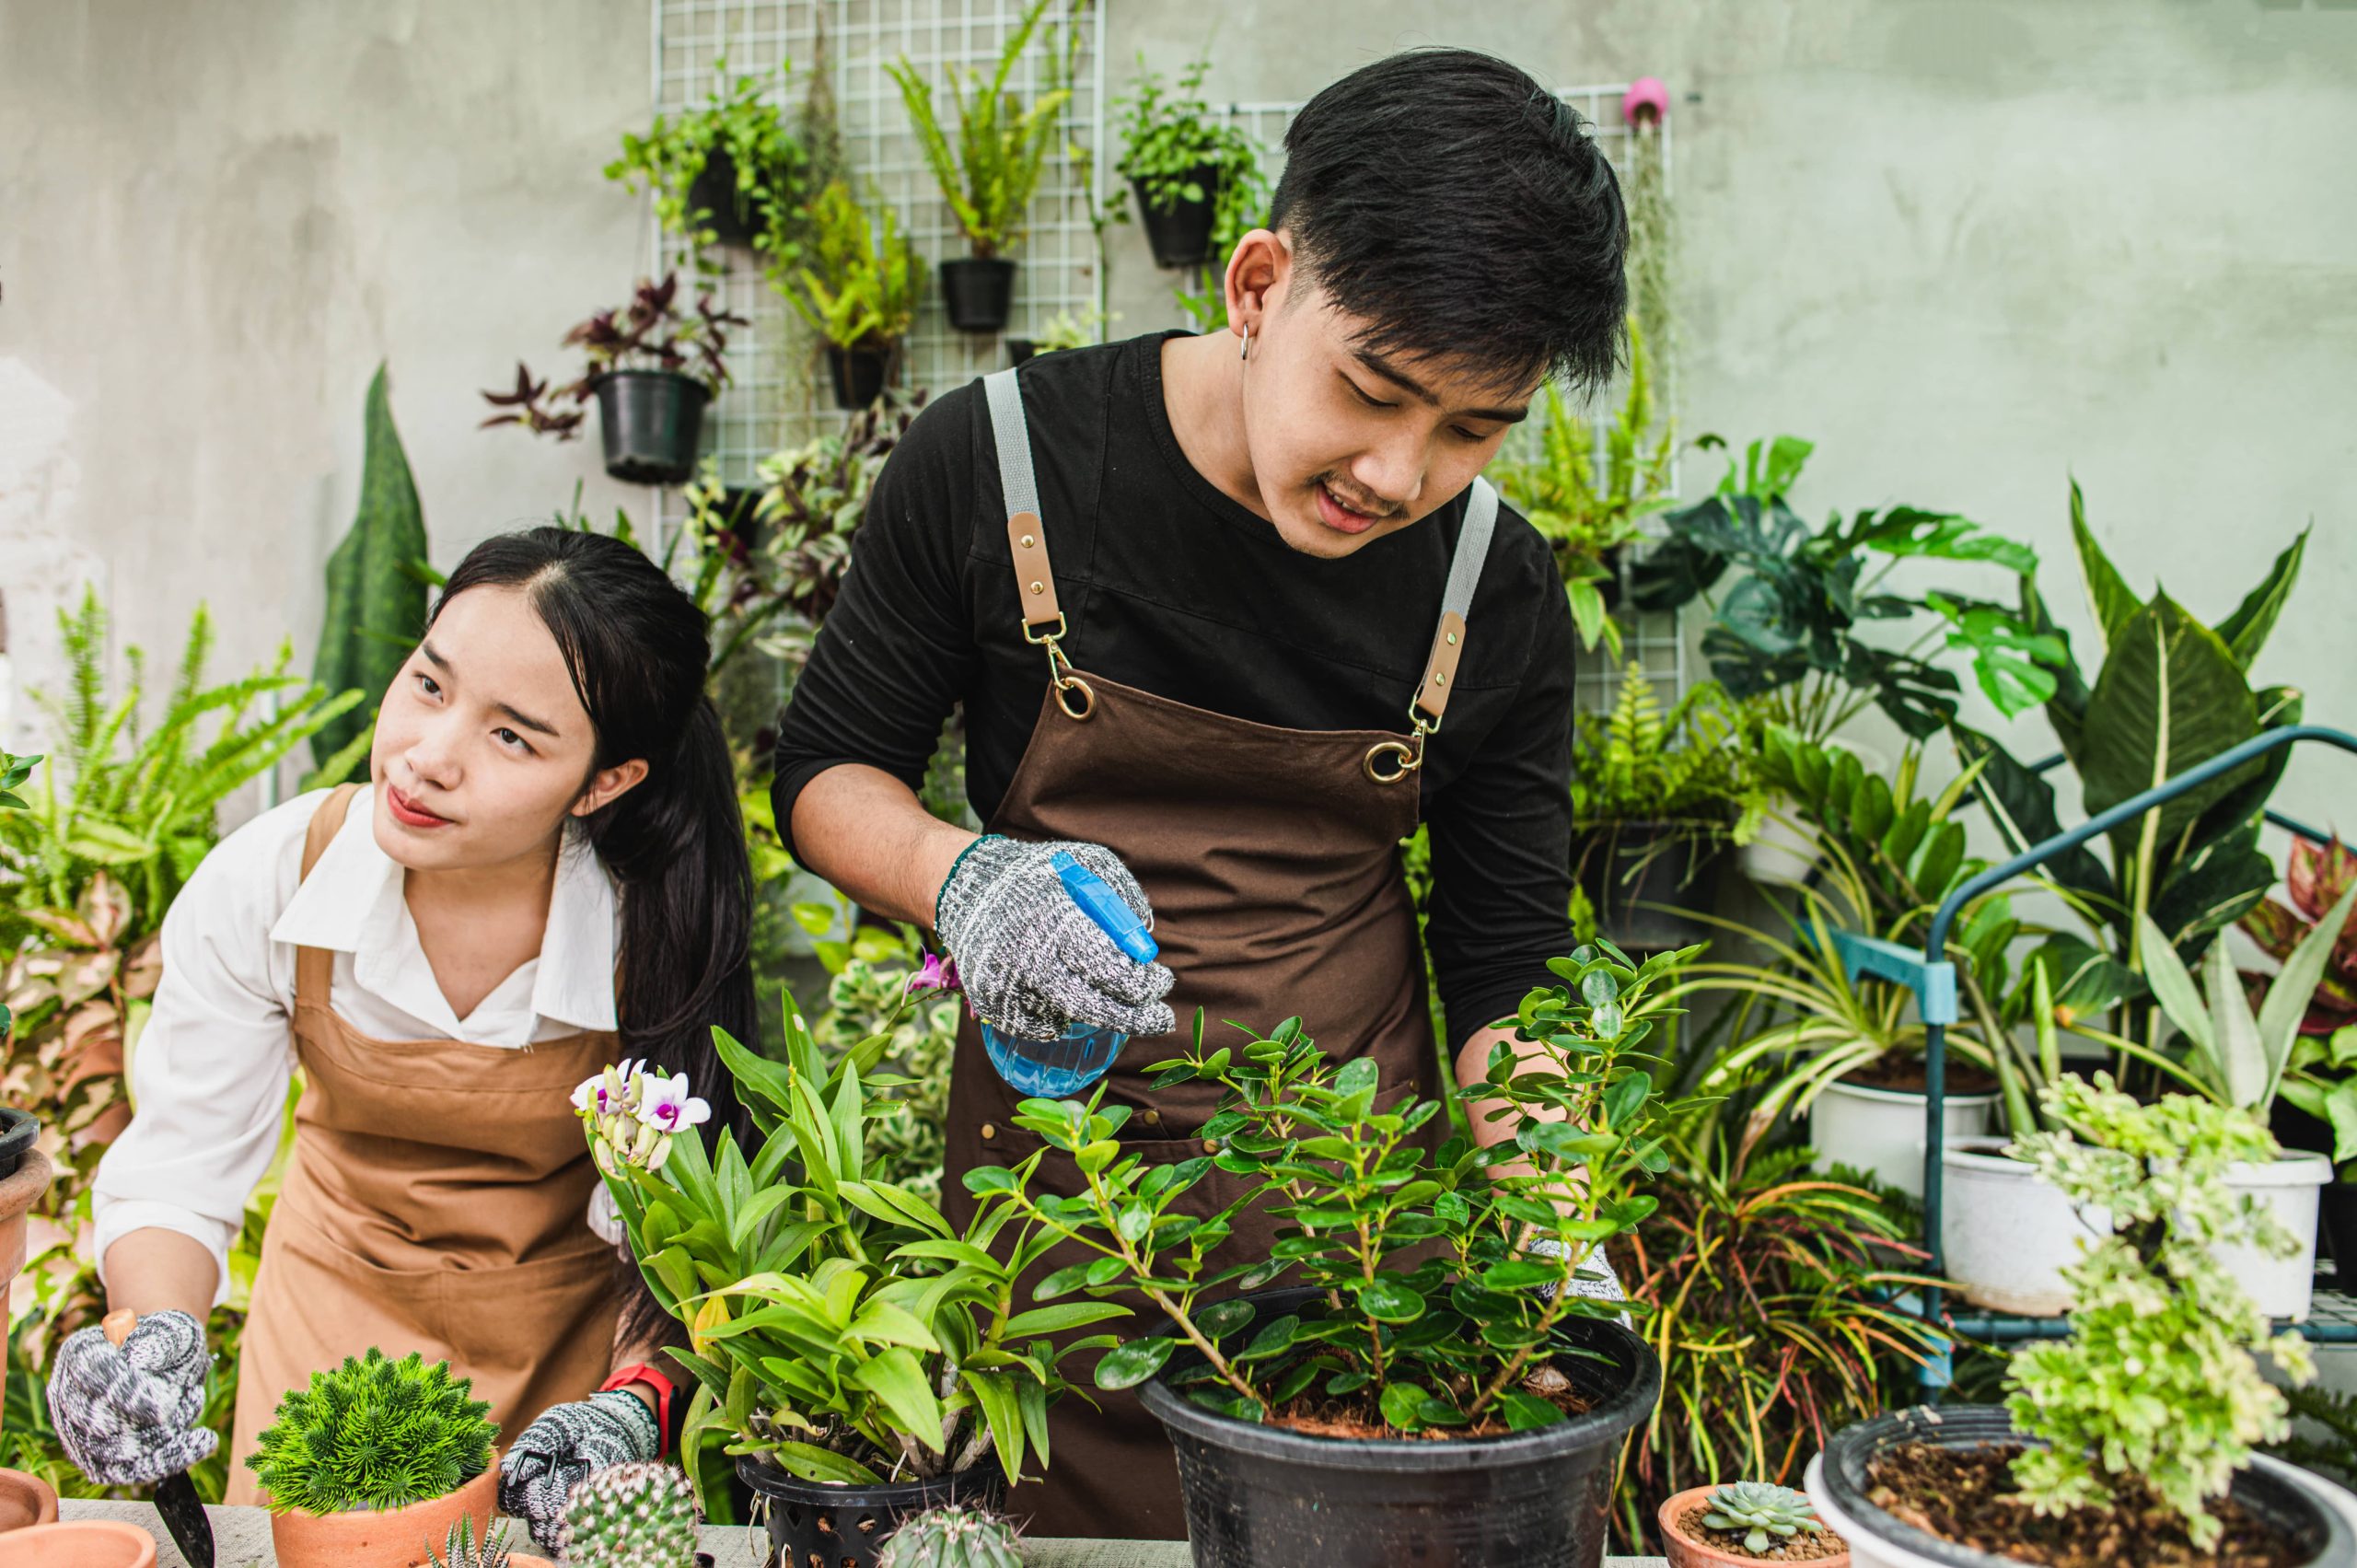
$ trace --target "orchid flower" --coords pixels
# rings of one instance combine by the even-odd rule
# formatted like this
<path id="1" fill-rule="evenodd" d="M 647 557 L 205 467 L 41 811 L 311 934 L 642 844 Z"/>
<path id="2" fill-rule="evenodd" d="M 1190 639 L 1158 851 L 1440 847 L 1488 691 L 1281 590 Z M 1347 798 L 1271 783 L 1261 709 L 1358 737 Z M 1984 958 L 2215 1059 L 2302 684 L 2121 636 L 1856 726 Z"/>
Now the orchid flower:
<path id="1" fill-rule="evenodd" d="M 939 991 L 956 991 L 963 989 L 955 960 L 945 952 L 937 954 L 929 952 L 924 955 L 921 969 L 910 978 L 905 988 L 908 993 Z"/>
<path id="2" fill-rule="evenodd" d="M 668 1080 L 656 1074 L 646 1079 L 644 1098 L 637 1111 L 642 1121 L 668 1134 L 702 1124 L 711 1116 L 708 1102 L 689 1093 L 690 1080 L 684 1072 Z"/>

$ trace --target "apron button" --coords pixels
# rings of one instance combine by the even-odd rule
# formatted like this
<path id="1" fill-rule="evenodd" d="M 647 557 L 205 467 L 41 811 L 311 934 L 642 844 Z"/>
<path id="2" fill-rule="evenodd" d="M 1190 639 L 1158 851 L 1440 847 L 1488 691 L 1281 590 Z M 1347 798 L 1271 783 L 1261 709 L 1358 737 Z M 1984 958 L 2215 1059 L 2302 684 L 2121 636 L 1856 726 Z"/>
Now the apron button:
<path id="1" fill-rule="evenodd" d="M 980 1127 L 980 1135 L 984 1142 L 992 1141 L 995 1138 L 996 1130 L 993 1124 L 986 1122 Z"/>
<path id="2" fill-rule="evenodd" d="M 1154 1109 L 1147 1109 L 1142 1114 L 1140 1120 L 1144 1125 L 1151 1127 L 1158 1127 L 1162 1121 L 1158 1110 Z"/>
<path id="3" fill-rule="evenodd" d="M 1202 1140 L 1202 1150 L 1207 1155 L 1216 1155 L 1219 1151 L 1219 1141 L 1214 1138 L 1207 1138 Z"/>

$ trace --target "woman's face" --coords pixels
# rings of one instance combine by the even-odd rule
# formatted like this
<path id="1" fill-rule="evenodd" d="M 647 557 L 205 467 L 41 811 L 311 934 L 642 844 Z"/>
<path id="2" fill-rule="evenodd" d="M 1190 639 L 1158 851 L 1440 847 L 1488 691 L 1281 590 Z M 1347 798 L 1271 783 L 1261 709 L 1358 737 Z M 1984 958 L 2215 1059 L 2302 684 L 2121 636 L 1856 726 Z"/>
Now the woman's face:
<path id="1" fill-rule="evenodd" d="M 644 779 L 647 766 L 637 759 L 591 774 L 597 739 L 555 640 L 519 588 L 479 586 L 446 601 L 426 636 L 385 692 L 372 749 L 373 826 L 377 843 L 392 860 L 413 871 L 489 867 L 545 851 L 567 817 L 590 813 Z"/>

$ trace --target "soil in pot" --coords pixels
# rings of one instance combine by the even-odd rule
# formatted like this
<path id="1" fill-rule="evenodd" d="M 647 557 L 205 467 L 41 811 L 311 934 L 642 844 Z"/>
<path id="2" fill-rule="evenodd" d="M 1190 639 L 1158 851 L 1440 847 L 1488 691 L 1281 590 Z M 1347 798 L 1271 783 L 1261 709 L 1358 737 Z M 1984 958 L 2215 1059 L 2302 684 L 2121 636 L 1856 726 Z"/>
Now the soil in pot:
<path id="1" fill-rule="evenodd" d="M 849 412 L 867 408 L 882 395 L 890 378 L 895 351 L 891 346 L 846 348 L 830 344 L 828 353 L 831 379 L 838 407 Z"/>
<path id="2" fill-rule="evenodd" d="M 1151 250 L 1157 265 L 1167 268 L 1196 267 L 1213 259 L 1210 254 L 1219 177 L 1214 166 L 1206 165 L 1196 168 L 1187 178 L 1202 188 L 1204 199 L 1194 203 L 1177 197 L 1169 206 L 1157 209 L 1149 201 L 1144 181 L 1133 180 L 1132 184 Z"/>
<path id="3" fill-rule="evenodd" d="M 41 1525 L 10 1534 L 0 1555 L 10 1568 L 153 1568 L 157 1561 L 156 1541 L 145 1530 L 120 1521 L 79 1520 Z"/>
<path id="4" fill-rule="evenodd" d="M 865 1487 L 806 1482 L 755 1455 L 738 1458 L 737 1474 L 753 1492 L 757 1517 L 762 1518 L 780 1567 L 817 1564 L 823 1568 L 874 1568 L 879 1550 L 900 1523 L 930 1508 L 955 1503 L 1001 1510 L 1006 1494 L 1005 1473 L 994 1458 L 976 1468 L 938 1479 Z"/>
<path id="5" fill-rule="evenodd" d="M 1927 1087 L 1923 1058 L 1911 1052 L 1887 1051 L 1881 1057 L 1843 1075 L 1840 1081 L 1860 1086 L 1922 1095 Z M 1982 1067 L 1951 1058 L 1945 1063 L 1944 1093 L 1953 1096 L 1994 1094 L 2002 1087 L 1996 1075 Z"/>
<path id="6" fill-rule="evenodd" d="M 2194 1549 L 2174 1510 L 2158 1502 L 2139 1481 L 2119 1489 L 2119 1501 L 2110 1509 L 2084 1508 L 2050 1518 L 2035 1516 L 2021 1501 L 2009 1467 L 2019 1448 L 1991 1446 L 1957 1448 L 1910 1442 L 1883 1452 L 1872 1465 L 1866 1498 L 1901 1522 L 1970 1549 L 2026 1559 L 2054 1568 L 2110 1568 L 2131 1562 L 2142 1568 L 2295 1568 L 2310 1555 L 2231 1495 L 2212 1509 L 2226 1528 L 2214 1552 Z"/>
<path id="7" fill-rule="evenodd" d="M 1715 1568 L 1754 1562 L 1815 1562 L 1821 1568 L 1846 1568 L 1851 1559 L 1847 1543 L 1834 1531 L 1822 1527 L 1802 1532 L 1761 1553 L 1750 1552 L 1745 1545 L 1745 1532 L 1710 1529 L 1703 1522 L 1710 1513 L 1709 1499 L 1717 1487 L 1704 1486 L 1680 1493 L 1664 1502 L 1658 1516 L 1668 1568 Z"/>
<path id="8" fill-rule="evenodd" d="M 679 373 L 656 370 L 615 370 L 599 377 L 596 389 L 606 472 L 613 478 L 628 483 L 671 484 L 682 482 L 693 475 L 703 411 L 711 394 L 701 382 Z"/>
<path id="9" fill-rule="evenodd" d="M 947 314 L 953 328 L 967 332 L 992 333 L 1004 330 L 1010 314 L 1016 261 L 1004 258 L 970 257 L 942 262 L 938 270 Z"/>

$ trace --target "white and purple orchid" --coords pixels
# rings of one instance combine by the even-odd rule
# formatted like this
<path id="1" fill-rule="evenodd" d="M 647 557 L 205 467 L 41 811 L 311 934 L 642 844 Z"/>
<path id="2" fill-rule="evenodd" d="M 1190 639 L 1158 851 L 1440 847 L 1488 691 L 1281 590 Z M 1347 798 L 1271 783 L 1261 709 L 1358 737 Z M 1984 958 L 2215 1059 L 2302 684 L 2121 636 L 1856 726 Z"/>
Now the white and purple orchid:
<path id="1" fill-rule="evenodd" d="M 691 1094 L 688 1075 L 649 1071 L 645 1062 L 627 1060 L 578 1085 L 570 1102 L 591 1129 L 592 1153 L 600 1169 L 613 1175 L 620 1166 L 633 1166 L 651 1171 L 659 1170 L 668 1158 L 673 1135 L 708 1121 L 711 1112 L 707 1102 Z"/>

